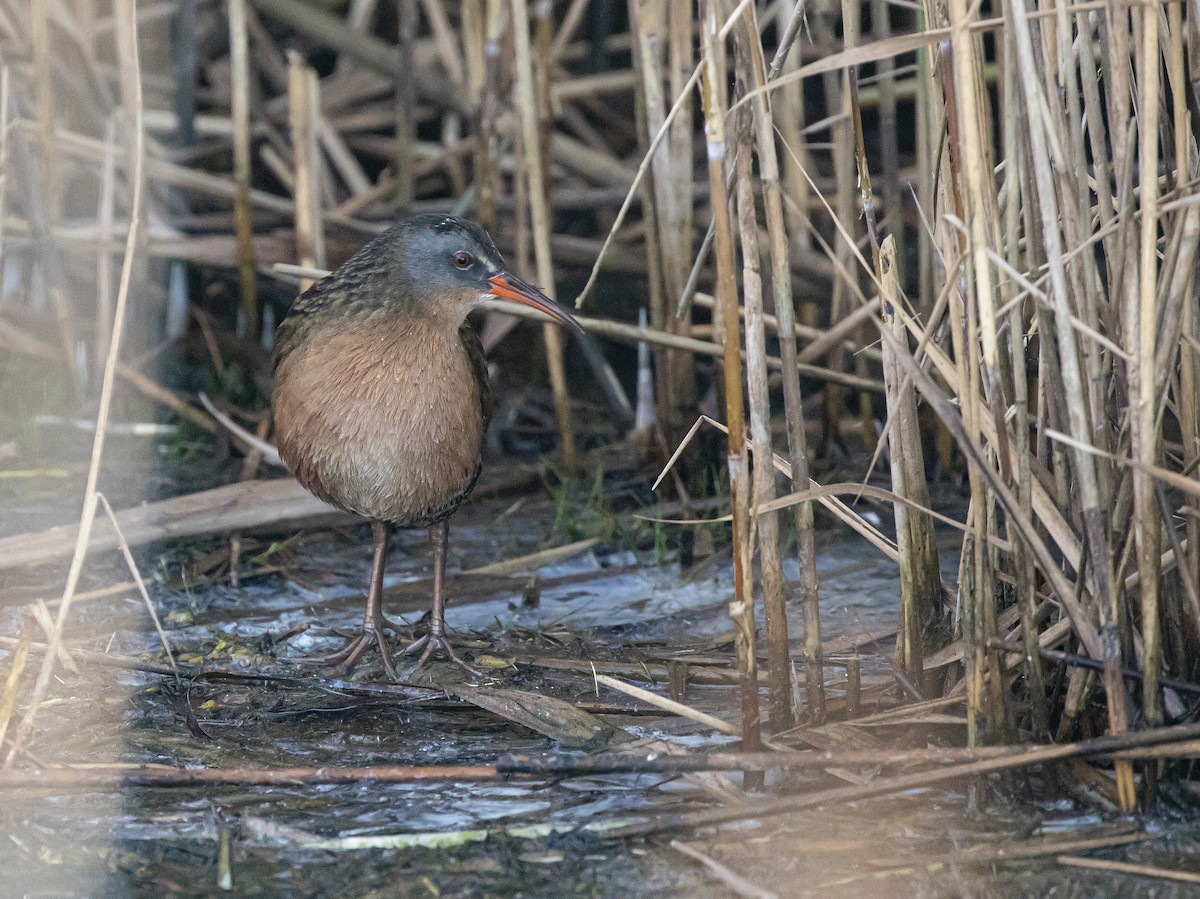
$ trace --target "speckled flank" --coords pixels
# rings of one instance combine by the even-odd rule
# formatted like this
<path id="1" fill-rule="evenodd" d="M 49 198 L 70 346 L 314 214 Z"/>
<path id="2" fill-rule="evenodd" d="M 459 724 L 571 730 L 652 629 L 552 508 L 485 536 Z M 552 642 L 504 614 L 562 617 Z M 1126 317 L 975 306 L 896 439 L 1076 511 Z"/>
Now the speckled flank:
<path id="1" fill-rule="evenodd" d="M 491 412 L 490 388 L 478 376 L 483 356 L 476 336 L 466 324 L 460 330 L 449 316 L 421 316 L 405 310 L 375 313 L 315 323 L 302 344 L 278 364 L 273 398 L 279 451 L 300 483 L 320 498 L 344 510 L 409 527 L 426 526 L 450 516 L 466 498 L 479 474 L 483 438 Z"/>

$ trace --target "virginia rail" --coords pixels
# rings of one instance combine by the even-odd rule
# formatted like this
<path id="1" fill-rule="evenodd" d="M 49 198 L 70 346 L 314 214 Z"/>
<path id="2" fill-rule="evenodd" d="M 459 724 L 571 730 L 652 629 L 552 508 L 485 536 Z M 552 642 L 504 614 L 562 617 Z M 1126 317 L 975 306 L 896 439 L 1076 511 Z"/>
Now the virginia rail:
<path id="1" fill-rule="evenodd" d="M 402 651 L 421 654 L 409 673 L 423 666 L 437 650 L 472 674 L 447 641 L 444 617 L 444 587 L 449 517 L 465 502 L 480 474 L 483 439 L 494 409 L 484 351 L 466 315 L 486 297 L 502 297 L 533 307 L 558 322 L 579 328 L 573 318 L 536 288 L 511 275 L 485 230 L 472 223 L 439 215 L 409 216 L 364 246 L 342 266 L 300 295 L 277 330 L 275 346 L 273 403 L 278 450 L 300 484 L 325 502 L 371 520 L 374 554 L 361 633 L 339 651 L 321 660 L 350 671 L 372 645 L 379 647 L 388 676 L 397 679 L 384 631 L 399 631 L 382 613 L 382 590 L 389 525 L 429 528 L 434 564 L 430 630 Z"/>

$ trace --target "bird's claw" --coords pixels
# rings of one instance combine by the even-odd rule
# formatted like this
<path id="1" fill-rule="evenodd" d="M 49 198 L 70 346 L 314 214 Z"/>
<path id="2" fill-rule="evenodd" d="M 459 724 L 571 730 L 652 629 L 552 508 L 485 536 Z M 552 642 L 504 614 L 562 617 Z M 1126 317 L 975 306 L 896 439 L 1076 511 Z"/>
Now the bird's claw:
<path id="1" fill-rule="evenodd" d="M 440 650 L 443 655 L 462 669 L 471 677 L 482 677 L 481 672 L 471 666 L 459 657 L 443 634 L 426 634 L 415 641 L 401 651 L 400 655 L 409 655 L 421 651 L 416 663 L 406 669 L 403 676 L 404 680 L 411 680 L 412 676 L 419 672 L 433 656 L 436 651 Z"/>
<path id="2" fill-rule="evenodd" d="M 381 615 L 378 621 L 364 623 L 359 635 L 349 640 L 344 646 L 330 654 L 301 660 L 304 664 L 314 664 L 324 666 L 333 666 L 338 676 L 345 677 L 352 673 L 365 652 L 373 646 L 378 648 L 386 674 L 392 682 L 399 680 L 396 670 L 390 658 L 390 649 L 385 632 L 389 631 L 396 636 L 400 635 L 402 627 Z"/>
<path id="3" fill-rule="evenodd" d="M 364 622 L 360 633 L 339 649 L 327 655 L 299 660 L 303 663 L 334 667 L 338 677 L 346 677 L 352 672 L 365 653 L 374 646 L 378 649 L 386 675 L 393 682 L 408 681 L 427 664 L 440 650 L 441 655 L 458 666 L 471 677 L 482 677 L 482 673 L 464 661 L 455 651 L 443 633 L 428 633 L 420 637 L 401 650 L 397 655 L 404 656 L 420 653 L 416 661 L 400 675 L 393 663 L 386 631 L 398 636 L 403 628 L 381 615 L 377 620 Z"/>

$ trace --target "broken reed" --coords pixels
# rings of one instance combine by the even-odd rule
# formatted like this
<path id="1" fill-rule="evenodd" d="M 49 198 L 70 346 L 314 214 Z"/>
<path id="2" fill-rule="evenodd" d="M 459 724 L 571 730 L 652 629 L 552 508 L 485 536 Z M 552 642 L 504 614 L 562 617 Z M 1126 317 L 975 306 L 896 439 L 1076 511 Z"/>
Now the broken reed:
<path id="1" fill-rule="evenodd" d="M 755 554 L 767 616 L 769 726 L 778 731 L 800 710 L 792 708 L 778 512 L 792 509 L 804 617 L 807 714 L 821 720 L 824 684 L 810 500 L 773 499 L 771 418 L 782 413 L 794 491 L 809 487 L 800 375 L 815 378 L 825 425 L 818 448 L 828 454 L 846 410 L 873 411 L 855 392 L 887 386 L 888 415 L 877 441 L 889 447 L 902 575 L 897 667 L 911 688 L 926 695 L 966 691 L 972 742 L 1003 739 L 1017 727 L 1065 740 L 1101 705 L 1112 733 L 1181 716 L 1185 707 L 1163 678 L 1191 679 L 1200 633 L 1200 521 L 1195 502 L 1200 441 L 1197 154 L 1187 95 L 1200 51 L 1194 11 L 1180 3 L 1066 7 L 1011 1 L 986 11 L 960 0 L 928 0 L 919 10 L 882 1 L 809 4 L 628 0 L 629 32 L 584 39 L 585 1 L 550 6 L 513 0 L 403 3 L 401 20 L 356 21 L 294 0 L 231 0 L 226 45 L 182 29 L 182 61 L 203 46 L 229 56 L 196 61 L 230 76 L 201 97 L 173 60 L 150 60 L 144 123 L 154 136 L 191 135 L 173 160 L 153 142 L 147 155 L 149 257 L 237 268 L 243 321 L 253 335 L 260 315 L 249 290 L 274 263 L 344 255 L 404 207 L 457 209 L 482 219 L 549 288 L 556 272 L 600 265 L 647 276 L 651 329 L 595 321 L 597 332 L 656 343 L 656 404 L 668 435 L 690 423 L 698 355 L 721 356 L 735 514 L 736 604 L 745 683 L 751 685 Z M 61 19 L 68 8 L 39 3 L 6 21 L 0 82 L 5 196 L 0 248 L 34 262 L 49 301 L 22 311 L 47 319 L 48 342 L 0 320 L 5 348 L 74 363 L 84 319 L 93 318 L 92 374 L 113 333 L 112 264 L 128 213 L 131 159 L 104 96 L 121 95 L 112 48 Z M 923 505 L 925 461 L 950 462 L 948 434 L 970 471 L 970 504 L 956 591 L 943 590 Z M 122 361 L 114 369 L 124 383 L 211 428 L 211 420 Z M 557 414 L 568 455 L 573 441 L 558 347 L 547 345 Z M 280 28 L 292 42 L 333 51 L 337 65 L 320 79 L 304 56 L 283 54 Z M 63 82 L 65 43 L 48 39 L 60 31 L 82 41 L 84 78 Z M 618 237 L 621 253 L 564 227 L 582 212 Z M 90 175 L 99 187 L 95 227 L 66 182 Z M 943 420 L 935 447 L 922 438 L 913 391 Z M 712 290 L 713 342 L 697 339 L 698 287 Z M 1061 669 L 1046 651 L 1084 654 L 1103 665 L 1099 681 L 1082 666 Z M 157 226 L 179 214 L 213 232 L 185 237 Z M 758 692 L 744 690 L 747 739 L 754 743 Z M 35 79 L 9 62 L 18 47 L 31 47 Z M 638 197 L 626 201 L 639 156 L 648 154 Z M 1124 691 L 1122 670 L 1142 673 L 1139 695 Z M 698 79 L 706 133 L 692 127 Z M 144 23 L 143 44 L 164 38 L 155 18 Z M 135 290 L 141 316 L 153 311 L 154 293 Z M 1122 801 L 1133 798 L 1128 766 L 1119 769 Z M 997 649 L 1016 640 L 1026 649 L 1021 661 Z M 182 201 L 174 211 L 162 205 L 163 186 Z M 694 164 L 693 147 L 704 141 L 708 165 Z M 632 105 L 633 117 L 614 112 L 613 98 Z M 619 228 L 638 200 L 641 220 Z M 748 383 L 748 445 L 741 402 Z M 902 138 L 915 122 L 915 148 Z"/>

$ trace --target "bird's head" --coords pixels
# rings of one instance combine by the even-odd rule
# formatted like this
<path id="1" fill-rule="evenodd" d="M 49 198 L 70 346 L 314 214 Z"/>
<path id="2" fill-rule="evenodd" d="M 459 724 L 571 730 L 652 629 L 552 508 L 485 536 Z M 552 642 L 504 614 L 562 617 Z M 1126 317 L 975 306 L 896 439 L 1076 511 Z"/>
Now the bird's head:
<path id="1" fill-rule="evenodd" d="M 486 232 L 475 223 L 441 215 L 416 215 L 403 220 L 390 234 L 394 235 L 390 251 L 395 254 L 391 264 L 399 266 L 413 299 L 432 311 L 464 316 L 487 297 L 504 298 L 536 309 L 555 321 L 581 331 L 574 318 L 539 289 L 521 280 L 509 272 L 499 252 Z"/>

